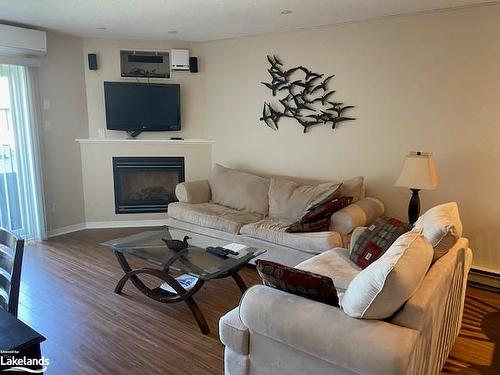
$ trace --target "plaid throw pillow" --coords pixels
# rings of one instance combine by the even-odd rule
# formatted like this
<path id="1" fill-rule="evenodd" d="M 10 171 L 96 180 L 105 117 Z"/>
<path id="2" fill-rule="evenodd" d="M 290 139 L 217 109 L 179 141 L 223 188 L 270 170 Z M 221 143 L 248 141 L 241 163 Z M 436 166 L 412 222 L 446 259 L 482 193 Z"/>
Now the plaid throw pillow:
<path id="1" fill-rule="evenodd" d="M 411 225 L 393 218 L 385 217 L 381 217 L 376 220 L 374 224 L 361 233 L 353 245 L 350 255 L 350 259 L 361 268 L 365 268 L 376 260 L 387 251 L 387 250 L 398 237 L 412 229 Z"/>
<path id="2" fill-rule="evenodd" d="M 301 218 L 299 222 L 292 224 L 286 231 L 292 233 L 299 232 L 307 232 L 328 231 L 330 226 L 331 215 L 337 211 L 349 205 L 352 201 L 352 197 L 342 197 L 338 198 L 335 198 L 329 201 L 324 202 L 320 205 L 316 205 L 312 208 Z"/>
<path id="3" fill-rule="evenodd" d="M 339 303 L 336 289 L 331 278 L 310 272 L 297 269 L 270 261 L 262 260 L 256 260 L 256 267 L 263 281 L 263 284 L 284 291 L 320 302 L 338 307 Z"/>

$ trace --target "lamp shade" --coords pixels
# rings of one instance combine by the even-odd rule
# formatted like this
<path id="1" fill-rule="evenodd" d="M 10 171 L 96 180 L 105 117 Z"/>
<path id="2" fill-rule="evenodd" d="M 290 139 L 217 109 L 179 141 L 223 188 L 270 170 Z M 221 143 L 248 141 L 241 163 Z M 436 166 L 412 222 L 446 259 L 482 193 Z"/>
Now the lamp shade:
<path id="1" fill-rule="evenodd" d="M 405 187 L 413 189 L 434 190 L 438 184 L 438 178 L 435 167 L 434 161 L 432 157 L 432 153 L 414 152 L 410 152 L 406 157 L 404 163 L 403 168 L 399 177 L 395 183 L 395 186 L 401 187 Z"/>

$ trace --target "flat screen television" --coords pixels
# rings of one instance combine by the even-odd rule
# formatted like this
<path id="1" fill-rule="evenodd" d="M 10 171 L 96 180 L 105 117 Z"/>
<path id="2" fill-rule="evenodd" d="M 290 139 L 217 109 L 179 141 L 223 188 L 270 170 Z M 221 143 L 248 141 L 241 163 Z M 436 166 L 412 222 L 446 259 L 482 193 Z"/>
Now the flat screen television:
<path id="1" fill-rule="evenodd" d="M 135 136 L 139 134 L 143 131 L 177 131 L 181 130 L 180 112 L 180 86 L 177 84 L 160 84 L 140 83 L 118 82 L 104 82 L 105 105 L 107 129 L 127 131 L 130 135 Z"/>

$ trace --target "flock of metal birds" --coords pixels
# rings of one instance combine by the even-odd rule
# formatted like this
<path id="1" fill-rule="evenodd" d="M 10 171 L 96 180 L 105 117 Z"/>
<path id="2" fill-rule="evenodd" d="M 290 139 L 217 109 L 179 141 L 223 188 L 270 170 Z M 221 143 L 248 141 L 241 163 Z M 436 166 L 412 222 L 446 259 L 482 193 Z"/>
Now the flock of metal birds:
<path id="1" fill-rule="evenodd" d="M 311 126 L 323 124 L 332 124 L 333 130 L 339 122 L 354 120 L 355 118 L 345 116 L 344 112 L 355 107 L 343 103 L 330 100 L 330 97 L 337 91 L 328 89 L 328 83 L 334 76 L 334 74 L 323 79 L 324 74 L 315 73 L 301 66 L 284 71 L 283 64 L 276 55 L 266 57 L 271 65 L 268 71 L 272 79 L 270 83 L 266 82 L 260 82 L 272 91 L 273 97 L 279 93 L 283 92 L 287 95 L 279 100 L 278 108 L 273 104 L 265 102 L 260 120 L 274 130 L 278 130 L 278 123 L 281 118 L 292 118 L 299 122 L 303 127 L 303 132 L 306 133 Z M 291 81 L 292 76 L 297 72 L 302 72 L 305 78 Z"/>

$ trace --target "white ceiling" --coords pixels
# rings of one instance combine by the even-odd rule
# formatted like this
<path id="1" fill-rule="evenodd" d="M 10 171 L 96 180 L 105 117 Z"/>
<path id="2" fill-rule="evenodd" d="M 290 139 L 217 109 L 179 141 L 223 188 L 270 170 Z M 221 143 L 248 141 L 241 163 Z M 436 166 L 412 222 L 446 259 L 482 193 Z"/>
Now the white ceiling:
<path id="1" fill-rule="evenodd" d="M 492 2 L 491 0 L 0 0 L 0 21 L 24 24 L 86 37 L 99 37 L 184 40 L 189 41 L 204 41 L 283 31 L 395 15 L 407 14 L 424 11 Z M 294 11 L 286 16 L 279 13 L 284 9 Z M 173 30 L 179 31 L 175 34 L 168 32 Z M 106 30 L 99 30 L 100 27 L 106 27 Z"/>

